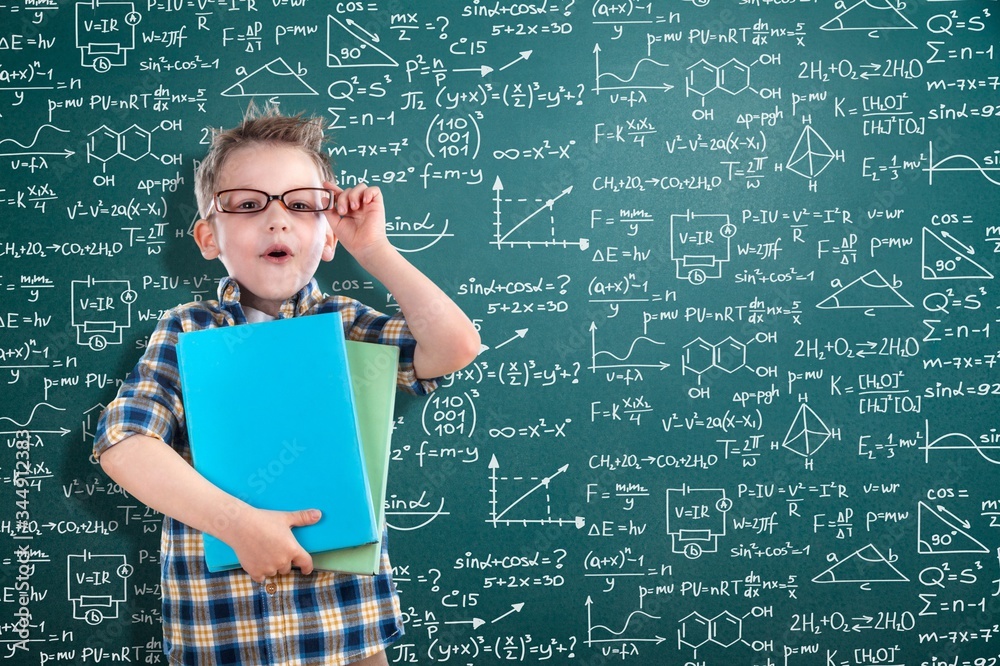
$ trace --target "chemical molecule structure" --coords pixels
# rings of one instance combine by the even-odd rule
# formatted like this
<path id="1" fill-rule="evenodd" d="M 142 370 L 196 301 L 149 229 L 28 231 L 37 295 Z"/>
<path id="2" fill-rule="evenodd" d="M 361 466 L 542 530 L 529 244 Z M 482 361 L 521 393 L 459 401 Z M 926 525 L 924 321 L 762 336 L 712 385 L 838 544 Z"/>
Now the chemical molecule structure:
<path id="1" fill-rule="evenodd" d="M 157 155 L 152 152 L 152 133 L 158 130 L 172 131 L 180 129 L 180 121 L 165 120 L 151 131 L 134 124 L 122 131 L 117 131 L 103 124 L 88 134 L 86 147 L 87 161 L 97 160 L 105 168 L 109 161 L 118 156 L 122 156 L 132 161 L 136 162 L 145 157 L 150 156 L 166 165 L 182 164 L 183 159 L 181 154 L 169 154 Z"/>
<path id="2" fill-rule="evenodd" d="M 678 648 L 687 647 L 692 649 L 697 660 L 697 650 L 709 643 L 713 643 L 727 649 L 741 641 L 753 650 L 759 652 L 773 649 L 773 641 L 759 641 L 747 642 L 743 637 L 743 622 L 749 615 L 756 618 L 773 616 L 773 608 L 769 606 L 757 606 L 741 616 L 737 616 L 726 610 L 710 618 L 694 611 L 678 621 Z"/>
<path id="3" fill-rule="evenodd" d="M 777 365 L 770 365 L 754 367 L 747 364 L 747 347 L 750 343 L 765 344 L 773 344 L 777 342 L 777 335 L 772 332 L 759 332 L 746 342 L 742 342 L 730 336 L 716 343 L 712 343 L 699 336 L 682 347 L 681 367 L 682 374 L 692 373 L 697 376 L 697 386 L 689 388 L 688 395 L 692 398 L 709 397 L 709 388 L 701 385 L 706 378 L 711 385 L 712 374 L 707 378 L 703 376 L 714 368 L 716 377 L 719 372 L 731 375 L 742 369 L 746 369 L 760 378 L 777 378 Z"/>
<path id="4" fill-rule="evenodd" d="M 746 345 L 730 336 L 715 344 L 711 344 L 699 336 L 683 347 L 682 366 L 682 373 L 690 371 L 700 376 L 714 367 L 729 374 L 734 373 L 746 364 Z"/>
<path id="5" fill-rule="evenodd" d="M 751 86 L 751 68 L 755 65 L 781 64 L 773 56 L 763 55 L 748 66 L 739 59 L 733 58 L 720 65 L 716 65 L 703 58 L 688 67 L 685 83 L 687 97 L 693 94 L 701 96 L 702 107 L 705 105 L 705 97 L 715 91 L 720 90 L 734 96 L 746 90 L 752 91 L 763 99 L 767 99 L 780 97 L 780 89 L 759 89 Z"/>

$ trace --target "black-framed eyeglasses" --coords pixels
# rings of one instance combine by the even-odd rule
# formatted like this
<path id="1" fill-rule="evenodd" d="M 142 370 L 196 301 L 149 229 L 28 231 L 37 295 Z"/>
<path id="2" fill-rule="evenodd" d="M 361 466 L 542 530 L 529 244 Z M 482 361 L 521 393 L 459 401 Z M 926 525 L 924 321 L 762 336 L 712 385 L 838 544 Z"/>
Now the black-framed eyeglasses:
<path id="1" fill-rule="evenodd" d="M 258 213 L 264 210 L 275 200 L 280 200 L 286 209 L 291 212 L 311 213 L 325 211 L 331 207 L 334 196 L 332 191 L 322 188 L 296 188 L 274 196 L 262 191 L 251 189 L 230 189 L 216 192 L 214 198 L 216 210 L 220 212 L 240 214 Z"/>

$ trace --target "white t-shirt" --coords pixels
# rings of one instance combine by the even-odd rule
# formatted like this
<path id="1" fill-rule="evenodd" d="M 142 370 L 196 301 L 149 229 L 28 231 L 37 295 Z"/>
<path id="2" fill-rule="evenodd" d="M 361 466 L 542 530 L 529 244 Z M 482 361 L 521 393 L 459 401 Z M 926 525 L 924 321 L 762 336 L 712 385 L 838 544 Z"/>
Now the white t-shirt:
<path id="1" fill-rule="evenodd" d="M 251 307 L 244 306 L 243 309 L 245 315 L 248 323 L 257 323 L 271 321 L 277 318 L 264 312 Z"/>

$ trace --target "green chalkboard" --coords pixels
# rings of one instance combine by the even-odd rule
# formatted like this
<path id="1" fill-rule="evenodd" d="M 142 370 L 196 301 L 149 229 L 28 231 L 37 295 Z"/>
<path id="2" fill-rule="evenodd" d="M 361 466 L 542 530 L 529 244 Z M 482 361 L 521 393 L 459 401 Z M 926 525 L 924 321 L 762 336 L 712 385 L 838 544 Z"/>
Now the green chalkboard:
<path id="1" fill-rule="evenodd" d="M 196 218 L 192 175 L 214 128 L 236 124 L 251 101 L 327 117 L 330 153 L 339 182 L 382 187 L 391 242 L 453 298 L 481 329 L 483 353 L 428 398 L 399 397 L 386 508 L 390 546 L 407 632 L 388 654 L 392 663 L 877 664 L 990 664 L 1000 656 L 995 628 L 1000 596 L 1000 424 L 998 420 L 1000 193 L 996 8 L 989 2 L 824 1 L 526 2 L 112 1 L 12 2 L 0 6 L 0 311 L 2 567 L 0 658 L 18 664 L 163 663 L 158 556 L 160 518 L 110 481 L 90 457 L 96 419 L 136 361 L 164 309 L 214 296 L 222 266 L 202 259 L 189 233 Z M 317 275 L 321 288 L 394 313 L 393 297 L 343 251 Z"/>

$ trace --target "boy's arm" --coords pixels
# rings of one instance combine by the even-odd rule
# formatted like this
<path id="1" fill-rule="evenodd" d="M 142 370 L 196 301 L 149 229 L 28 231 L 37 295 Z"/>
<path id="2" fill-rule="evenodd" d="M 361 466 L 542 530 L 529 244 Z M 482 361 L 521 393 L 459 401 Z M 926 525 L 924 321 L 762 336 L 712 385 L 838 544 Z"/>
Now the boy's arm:
<path id="1" fill-rule="evenodd" d="M 400 254 L 387 240 L 383 245 L 372 248 L 364 257 L 355 257 L 364 268 L 390 291 L 401 309 L 409 329 L 417 343 L 414 351 L 413 366 L 417 377 L 426 379 L 438 377 L 457 371 L 472 362 L 479 352 L 480 338 L 472 323 L 456 304 L 434 283 Z"/>
<path id="2" fill-rule="evenodd" d="M 480 350 L 480 337 L 473 324 L 455 303 L 435 284 L 401 255 L 386 238 L 384 209 L 379 188 L 362 184 L 348 190 L 342 190 L 331 183 L 326 183 L 337 192 L 336 207 L 329 212 L 328 217 L 337 238 L 358 263 L 390 291 L 398 304 L 416 343 L 413 365 L 418 378 L 435 378 L 458 370 L 473 362 Z"/>
<path id="3" fill-rule="evenodd" d="M 103 452 L 100 457 L 100 465 L 114 481 L 144 504 L 192 527 L 220 538 L 234 549 L 243 568 L 259 583 L 269 576 L 289 572 L 292 566 L 300 568 L 304 574 L 310 574 L 313 568 L 311 556 L 300 546 L 291 531 L 291 527 L 313 524 L 320 519 L 319 510 L 285 512 L 260 510 L 225 492 L 207 480 L 184 460 L 173 448 L 157 438 L 136 434 L 128 437 Z"/>

